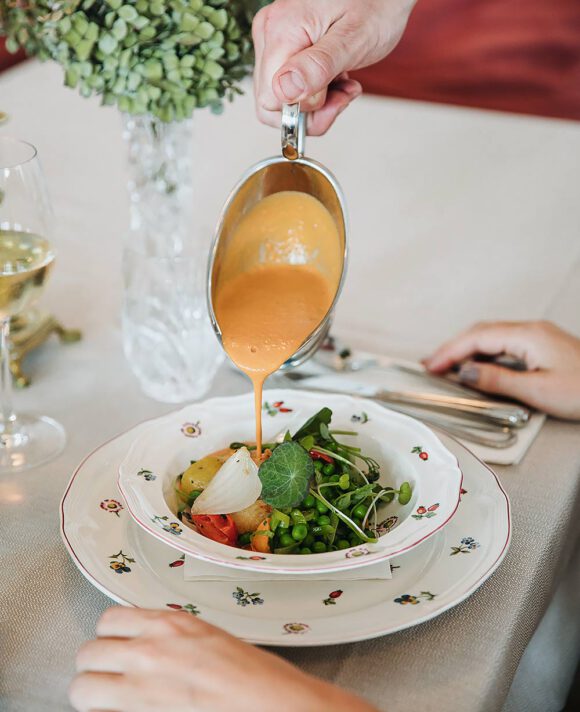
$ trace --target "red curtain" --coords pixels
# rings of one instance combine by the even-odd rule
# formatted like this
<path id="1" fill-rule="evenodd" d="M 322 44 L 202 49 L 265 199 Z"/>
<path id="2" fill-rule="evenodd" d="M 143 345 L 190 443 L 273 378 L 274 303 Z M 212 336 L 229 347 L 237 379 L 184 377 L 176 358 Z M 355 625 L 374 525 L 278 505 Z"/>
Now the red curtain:
<path id="1" fill-rule="evenodd" d="M 16 54 L 11 54 L 6 50 L 5 46 L 5 42 L 4 38 L 0 37 L 0 71 L 9 67 L 24 59 L 24 52 L 19 52 Z"/>
<path id="2" fill-rule="evenodd" d="M 403 39 L 391 55 L 378 64 L 354 73 L 368 92 L 387 95 L 580 120 L 580 0 L 418 0 Z"/>

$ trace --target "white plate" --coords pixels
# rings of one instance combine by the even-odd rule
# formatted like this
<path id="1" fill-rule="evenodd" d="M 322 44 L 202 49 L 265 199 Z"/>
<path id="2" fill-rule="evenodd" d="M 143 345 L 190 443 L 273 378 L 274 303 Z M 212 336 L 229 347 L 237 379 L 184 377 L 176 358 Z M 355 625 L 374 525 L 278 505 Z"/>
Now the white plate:
<path id="1" fill-rule="evenodd" d="M 341 440 L 355 444 L 380 463 L 382 484 L 397 487 L 404 481 L 411 481 L 414 495 L 408 505 L 402 506 L 395 501 L 381 508 L 382 535 L 376 544 L 367 544 L 351 549 L 307 556 L 267 554 L 251 558 L 246 551 L 212 541 L 178 520 L 176 516 L 175 479 L 192 461 L 227 446 L 230 442 L 252 440 L 254 435 L 254 403 L 252 394 L 213 399 L 187 406 L 137 428 L 133 433 L 133 443 L 119 470 L 119 486 L 131 515 L 147 532 L 185 553 L 209 562 L 234 568 L 274 573 L 312 574 L 356 568 L 396 557 L 420 544 L 442 528 L 453 516 L 459 503 L 462 475 L 455 456 L 448 451 L 434 433 L 417 420 L 386 409 L 382 406 L 344 395 L 277 389 L 266 391 L 263 417 L 265 442 L 288 430 L 294 432 L 309 418 L 326 405 L 333 411 L 331 429 L 357 431 L 357 436 L 339 436 Z"/>
<path id="2" fill-rule="evenodd" d="M 122 502 L 116 486 L 117 469 L 135 435 L 132 431 L 100 447 L 84 460 L 72 477 L 61 502 L 61 533 L 73 560 L 83 575 L 105 594 L 122 604 L 153 608 L 177 608 L 198 615 L 239 637 L 258 644 L 282 646 L 309 646 L 335 644 L 367 639 L 398 631 L 431 619 L 461 602 L 477 589 L 499 565 L 507 550 L 510 538 L 510 519 L 508 499 L 494 473 L 457 442 L 441 434 L 442 441 L 458 458 L 464 474 L 464 493 L 456 515 L 445 528 L 422 545 L 393 562 L 393 578 L 388 581 L 358 581 L 335 584 L 320 581 L 240 583 L 240 590 L 230 582 L 184 582 L 181 564 L 182 557 L 172 548 L 150 536 L 133 522 Z"/>

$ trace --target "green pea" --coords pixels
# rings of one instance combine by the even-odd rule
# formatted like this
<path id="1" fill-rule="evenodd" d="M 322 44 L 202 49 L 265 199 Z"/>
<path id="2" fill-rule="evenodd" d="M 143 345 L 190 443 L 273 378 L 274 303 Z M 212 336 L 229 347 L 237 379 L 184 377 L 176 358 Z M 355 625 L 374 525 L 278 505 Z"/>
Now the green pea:
<path id="1" fill-rule="evenodd" d="M 313 534 L 309 532 L 305 538 L 302 543 L 306 547 L 311 547 L 315 540 L 315 538 Z"/>
<path id="2" fill-rule="evenodd" d="M 316 502 L 315 498 L 310 494 L 308 494 L 305 498 L 302 503 L 302 506 L 306 509 L 310 509 L 315 506 L 315 502 Z"/>
<path id="3" fill-rule="evenodd" d="M 332 452 L 337 452 L 337 446 L 334 442 L 330 442 L 326 448 L 326 449 Z"/>
<path id="4" fill-rule="evenodd" d="M 321 553 L 326 552 L 327 548 L 325 543 L 321 541 L 315 541 L 313 545 L 312 546 L 312 551 L 315 553 Z"/>
<path id="5" fill-rule="evenodd" d="M 353 520 L 354 524 L 360 528 L 362 528 L 362 519 L 358 518 L 359 517 L 354 517 Z"/>
<path id="6" fill-rule="evenodd" d="M 343 550 L 348 548 L 350 547 L 350 543 L 348 540 L 344 539 L 339 539 L 337 542 L 337 546 L 339 550 Z"/>
<path id="7" fill-rule="evenodd" d="M 326 514 L 329 510 L 329 508 L 322 502 L 318 500 L 316 502 L 316 508 L 320 515 L 321 514 Z"/>
<path id="8" fill-rule="evenodd" d="M 410 484 L 407 482 L 403 482 L 400 487 L 398 496 L 398 500 L 401 505 L 407 505 L 411 499 L 412 495 L 412 490 Z"/>
<path id="9" fill-rule="evenodd" d="M 363 541 L 357 535 L 353 535 L 350 539 L 350 546 L 353 547 L 358 546 Z"/>
<path id="10" fill-rule="evenodd" d="M 308 534 L 308 528 L 306 524 L 297 524 L 293 526 L 291 537 L 296 541 L 301 541 L 305 539 Z"/>
<path id="11" fill-rule="evenodd" d="M 312 550 L 308 547 L 302 547 L 299 551 L 300 554 L 305 555 L 312 554 Z"/>
<path id="12" fill-rule="evenodd" d="M 353 517 L 362 521 L 365 517 L 367 513 L 368 507 L 362 504 L 358 504 L 353 510 L 352 515 Z"/>
<path id="13" fill-rule="evenodd" d="M 339 483 L 341 475 L 335 474 L 331 476 L 330 477 L 330 482 L 335 483 Z"/>
<path id="14" fill-rule="evenodd" d="M 288 533 L 284 533 L 280 536 L 279 540 L 281 549 L 295 544 L 296 543 L 293 537 Z"/>
<path id="15" fill-rule="evenodd" d="M 316 521 L 317 525 L 321 526 L 330 524 L 330 518 L 326 515 L 320 515 L 317 519 Z"/>
<path id="16" fill-rule="evenodd" d="M 314 467 L 316 471 L 319 471 L 323 470 L 324 464 L 322 460 L 314 460 Z"/>
<path id="17" fill-rule="evenodd" d="M 333 475 L 335 471 L 335 467 L 334 464 L 330 463 L 325 463 L 322 469 L 323 474 L 328 476 Z"/>

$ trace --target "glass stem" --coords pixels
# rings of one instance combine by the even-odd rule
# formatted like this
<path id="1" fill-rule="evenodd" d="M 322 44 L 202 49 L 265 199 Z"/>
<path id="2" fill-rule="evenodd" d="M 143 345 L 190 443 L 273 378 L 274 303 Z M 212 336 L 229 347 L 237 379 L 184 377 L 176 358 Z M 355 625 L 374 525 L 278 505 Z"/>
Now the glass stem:
<path id="1" fill-rule="evenodd" d="M 13 428 L 16 418 L 13 410 L 12 399 L 12 376 L 10 368 L 10 345 L 9 341 L 10 331 L 10 318 L 2 320 L 0 335 L 0 359 L 2 360 L 0 372 L 0 406 L 2 415 L 3 427 L 3 435 L 8 435 L 12 433 Z"/>

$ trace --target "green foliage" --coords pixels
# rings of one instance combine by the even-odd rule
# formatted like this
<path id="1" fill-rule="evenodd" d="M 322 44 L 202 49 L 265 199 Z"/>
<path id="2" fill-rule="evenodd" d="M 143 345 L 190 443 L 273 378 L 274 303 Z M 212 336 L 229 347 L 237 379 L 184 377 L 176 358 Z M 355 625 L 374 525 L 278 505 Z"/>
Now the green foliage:
<path id="1" fill-rule="evenodd" d="M 230 100 L 241 91 L 238 83 L 249 71 L 252 63 L 251 20 L 258 8 L 266 3 L 260 0 L 8 0 L 0 3 L 0 33 L 7 35 L 7 47 L 11 52 L 23 47 L 29 55 L 56 61 L 63 67 L 65 85 L 78 88 L 82 96 L 101 95 L 103 104 L 116 104 L 121 111 L 133 114 L 151 114 L 164 121 L 180 120 L 190 116 L 196 107 L 209 107 L 216 112 L 222 111 L 224 97 Z"/>

